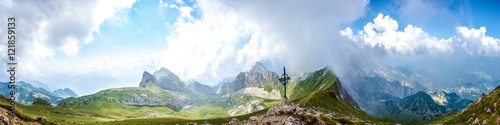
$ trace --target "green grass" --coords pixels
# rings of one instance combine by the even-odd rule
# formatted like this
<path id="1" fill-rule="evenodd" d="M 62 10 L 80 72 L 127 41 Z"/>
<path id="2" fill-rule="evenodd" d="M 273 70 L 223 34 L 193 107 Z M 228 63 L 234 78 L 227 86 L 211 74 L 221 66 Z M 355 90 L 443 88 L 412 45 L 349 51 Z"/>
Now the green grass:
<path id="1" fill-rule="evenodd" d="M 426 123 L 424 124 L 444 124 L 445 122 L 450 120 L 456 117 L 461 113 L 459 112 L 451 112 L 453 113 L 448 113 L 444 115 L 437 117 Z"/>
<path id="2" fill-rule="evenodd" d="M 157 89 L 149 89 L 137 87 L 127 87 L 125 88 L 120 88 L 103 90 L 94 94 L 89 95 L 80 97 L 78 98 L 72 98 L 74 97 L 67 98 L 61 101 L 58 105 L 64 107 L 88 107 L 92 105 L 93 103 L 98 102 L 120 101 L 138 97 L 143 96 L 147 96 L 149 97 L 154 96 L 162 99 L 163 101 L 168 102 L 173 102 L 173 97 L 167 92 L 163 90 Z"/>
<path id="3" fill-rule="evenodd" d="M 85 117 L 86 114 L 67 108 L 65 108 L 54 106 L 43 104 L 36 104 L 36 103 L 32 105 L 16 104 L 16 114 L 22 119 L 26 121 L 34 121 L 39 122 L 43 124 L 47 124 L 60 123 L 64 121 L 64 123 L 69 122 L 73 123 L 74 122 L 78 124 L 79 123 L 91 123 L 97 121 L 99 121 L 108 120 L 104 118 L 89 117 Z M 2 95 L 2 99 L 0 99 L 0 106 L 8 109 L 9 105 L 10 107 L 8 100 L 4 97 Z M 42 117 L 42 121 L 37 121 L 36 118 L 38 117 Z"/>
<path id="4" fill-rule="evenodd" d="M 228 115 L 229 108 L 220 105 L 212 104 L 206 104 L 208 105 L 196 106 L 195 106 L 189 109 L 184 109 L 179 112 L 179 114 L 181 114 L 187 117 L 196 118 L 216 118 L 227 117 Z"/>
<path id="5" fill-rule="evenodd" d="M 293 92 L 290 96 L 291 101 L 292 100 L 297 99 L 310 94 L 316 91 L 328 89 L 328 87 L 332 85 L 337 80 L 335 76 L 329 71 L 325 67 L 325 69 L 320 70 L 313 73 L 309 78 L 299 82 L 298 83 L 297 85 L 293 86 Z M 323 76 L 326 71 L 328 76 Z"/>
<path id="6" fill-rule="evenodd" d="M 486 95 L 480 98 L 479 100 L 472 103 L 468 106 L 466 110 L 448 119 L 451 119 L 447 121 L 446 120 L 445 124 L 472 124 L 472 123 L 476 118 L 480 121 L 481 125 L 485 119 L 486 120 L 486 124 L 494 124 L 500 122 L 500 112 L 497 111 L 500 104 L 499 102 L 500 96 L 500 86 L 499 86 L 492 91 L 489 95 Z M 485 111 L 489 108 L 492 111 L 496 111 L 494 112 L 489 112 Z M 497 106 L 495 108 L 495 102 Z M 472 120 L 468 120 L 471 119 L 472 117 Z M 477 102 L 480 101 L 479 103 Z"/>
<path id="7" fill-rule="evenodd" d="M 209 124 L 220 125 L 224 123 L 228 123 L 231 119 L 235 118 L 241 121 L 246 120 L 252 116 L 264 114 L 266 113 L 268 109 L 264 109 L 256 112 L 244 115 L 231 117 L 222 118 L 202 119 L 196 119 L 176 118 L 157 118 L 137 119 L 129 119 L 120 121 L 116 121 L 104 123 L 104 124 L 111 125 L 140 125 L 161 124 L 169 124 L 167 125 L 174 124 L 179 124 L 181 125 L 186 124 L 192 122 L 199 124 L 205 123 L 206 120 Z"/>
<path id="8" fill-rule="evenodd" d="M 343 118 L 353 118 L 353 117 L 361 119 L 360 121 L 359 121 L 355 119 L 346 119 L 354 123 L 377 123 L 390 124 L 394 123 L 390 121 L 389 120 L 377 118 L 372 116 L 370 116 L 362 111 L 359 110 L 354 108 L 346 103 L 339 101 L 336 97 L 335 99 L 335 94 L 327 91 L 319 91 L 315 93 L 294 101 L 295 102 L 299 104 L 299 106 L 303 107 L 307 107 L 322 111 L 323 112 L 334 112 L 336 118 L 340 118 L 334 120 L 340 120 Z"/>
<path id="9" fill-rule="evenodd" d="M 29 121 L 36 121 L 36 117 L 42 117 L 43 121 L 37 121 L 46 124 L 71 124 L 75 123 L 77 124 L 81 123 L 88 124 L 103 124 L 109 122 L 128 120 L 136 121 L 148 121 L 144 124 L 149 124 L 162 123 L 165 119 L 177 121 L 187 121 L 204 119 L 209 118 L 215 118 L 222 119 L 219 117 L 226 117 L 228 109 L 217 105 L 207 105 L 199 106 L 177 112 L 175 112 L 166 107 L 152 106 L 132 106 L 113 103 L 97 102 L 92 104 L 92 109 L 85 107 L 67 107 L 53 106 L 45 104 L 40 104 L 36 103 L 32 105 L 28 105 L 16 104 L 16 113 L 23 119 Z M 157 117 L 169 117 L 167 118 L 152 118 L 146 117 L 147 113 L 153 111 L 162 116 Z M 7 108 L 9 103 L 5 97 L 0 102 L 0 106 Z M 155 119 L 162 119 L 156 122 Z"/>
<path id="10" fill-rule="evenodd" d="M 273 88 L 271 85 L 267 85 L 264 87 L 264 91 L 269 92 L 269 93 L 272 92 Z"/>

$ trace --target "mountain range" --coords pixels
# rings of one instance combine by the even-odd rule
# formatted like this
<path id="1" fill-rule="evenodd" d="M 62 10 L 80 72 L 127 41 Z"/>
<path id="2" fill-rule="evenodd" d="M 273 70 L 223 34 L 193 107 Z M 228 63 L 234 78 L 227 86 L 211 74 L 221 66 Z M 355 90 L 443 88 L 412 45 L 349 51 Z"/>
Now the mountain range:
<path id="1" fill-rule="evenodd" d="M 44 107 L 39 111 L 30 111 L 26 117 L 35 117 L 44 111 L 65 115 L 100 121 L 104 119 L 111 120 L 117 120 L 116 124 L 125 122 L 130 123 L 137 123 L 138 119 L 144 119 L 149 123 L 174 118 L 179 118 L 178 122 L 166 122 L 169 123 L 184 123 L 198 119 L 206 119 L 211 122 L 220 123 L 252 123 L 259 124 L 274 121 L 281 123 L 312 123 L 316 124 L 331 123 L 347 124 L 360 123 L 394 124 L 391 120 L 400 123 L 425 123 L 437 117 L 447 117 L 451 113 L 459 111 L 463 109 L 473 102 L 470 97 L 465 98 L 451 89 L 443 89 L 429 88 L 425 80 L 419 77 L 432 78 L 428 75 L 409 66 L 385 67 L 375 70 L 370 70 L 358 78 L 350 81 L 350 88 L 346 88 L 328 67 L 312 72 L 299 72 L 292 75 L 286 91 L 290 101 L 291 105 L 282 105 L 284 87 L 278 82 L 279 74 L 268 70 L 262 64 L 257 62 L 250 70 L 240 73 L 233 77 L 228 77 L 212 87 L 194 80 L 183 81 L 175 74 L 166 68 L 162 68 L 152 73 L 145 71 L 137 87 L 129 87 L 105 89 L 93 94 L 79 97 L 69 89 L 59 89 L 51 92 L 39 87 L 34 87 L 24 82 L 19 83 L 20 90 L 19 102 L 30 104 L 37 98 L 46 100 L 55 106 L 51 108 L 45 107 L 40 103 L 25 106 L 21 104 L 21 109 L 25 108 Z M 46 115 L 46 119 L 61 120 L 64 118 L 56 115 Z M 4 95 L 10 90 L 2 90 Z M 494 77 L 489 81 L 494 82 Z M 6 89 L 6 83 L 2 83 Z M 455 119 L 458 115 L 453 115 Z"/>
<path id="2" fill-rule="evenodd" d="M 29 83 L 23 82 L 25 81 L 20 81 L 15 84 L 16 86 L 15 93 L 16 91 L 16 101 L 21 103 L 24 104 L 32 104 L 36 97 L 37 98 L 43 99 L 48 101 L 49 102 L 53 105 L 57 105 L 59 101 L 65 98 L 72 97 L 78 97 L 78 95 L 74 93 L 71 89 L 67 88 L 54 90 L 52 92 L 41 87 L 35 87 Z M 8 88 L 9 83 L 7 82 L 0 82 L 0 87 L 1 87 L 0 91 L 3 96 L 8 97 L 10 96 L 11 89 Z M 44 84 L 42 83 L 37 83 L 40 84 Z"/>
<path id="3" fill-rule="evenodd" d="M 467 99 L 463 99 L 455 93 L 448 93 L 441 91 L 432 93 L 428 93 L 420 91 L 415 94 L 406 97 L 402 99 L 390 100 L 384 102 L 382 107 L 380 111 L 383 115 L 385 117 L 393 121 L 396 121 L 402 123 L 413 123 L 417 122 L 428 121 L 434 118 L 448 113 L 453 112 L 459 111 L 468 105 L 473 102 Z"/>
<path id="4" fill-rule="evenodd" d="M 357 74 L 346 80 L 350 83 L 347 89 L 352 94 L 354 99 L 359 103 L 361 109 L 371 115 L 390 119 L 398 122 L 407 123 L 415 121 L 427 121 L 447 113 L 459 110 L 469 103 L 480 98 L 483 93 L 488 93 L 493 90 L 496 86 L 500 85 L 500 72 L 493 69 L 498 69 L 494 65 L 500 58 L 492 57 L 467 57 L 472 62 L 467 61 L 447 58 L 426 57 L 411 63 L 403 65 L 387 66 L 375 65 L 377 66 L 360 66 L 354 67 L 354 70 L 361 71 Z M 421 91 L 431 95 L 435 92 L 445 92 L 451 96 L 459 97 L 463 100 L 459 106 L 455 105 L 443 105 L 443 98 L 433 101 L 431 99 L 421 97 L 434 105 L 440 105 L 446 107 L 443 109 L 454 109 L 452 110 L 442 110 L 431 113 L 427 111 L 427 115 L 415 115 L 415 113 L 405 113 L 408 115 L 397 115 L 405 108 L 399 105 L 402 99 L 416 94 Z M 388 107 L 396 108 L 398 109 L 387 109 Z M 471 63 L 480 65 L 469 65 Z M 386 103 L 391 103 L 391 107 Z M 425 95 L 421 93 L 417 95 Z"/>

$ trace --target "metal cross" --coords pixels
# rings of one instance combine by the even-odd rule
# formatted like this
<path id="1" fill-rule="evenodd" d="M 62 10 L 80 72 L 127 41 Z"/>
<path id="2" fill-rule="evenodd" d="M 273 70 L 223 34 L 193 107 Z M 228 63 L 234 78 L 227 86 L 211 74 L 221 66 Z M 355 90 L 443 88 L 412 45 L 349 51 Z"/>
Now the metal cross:
<path id="1" fill-rule="evenodd" d="M 286 84 L 289 82 L 287 81 L 291 79 L 286 73 L 285 67 L 283 67 L 283 73 L 280 79 L 279 80 L 284 86 L 284 103 L 287 104 L 288 98 L 286 95 Z"/>

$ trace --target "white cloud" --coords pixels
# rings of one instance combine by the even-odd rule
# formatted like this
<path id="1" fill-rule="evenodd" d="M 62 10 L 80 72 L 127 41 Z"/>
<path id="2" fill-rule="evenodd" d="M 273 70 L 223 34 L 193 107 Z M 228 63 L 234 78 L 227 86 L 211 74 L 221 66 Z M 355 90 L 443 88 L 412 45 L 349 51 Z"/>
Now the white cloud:
<path id="1" fill-rule="evenodd" d="M 179 10 L 181 14 L 182 19 L 183 18 L 190 19 L 190 20 L 194 18 L 191 16 L 191 12 L 194 10 L 190 7 L 182 6 L 184 7 L 180 7 Z"/>
<path id="2" fill-rule="evenodd" d="M 72 57 L 76 56 L 79 50 L 79 45 L 77 44 L 79 44 L 77 40 L 75 38 L 71 37 L 66 37 L 68 38 L 64 41 L 66 41 L 62 47 L 61 49 L 69 56 Z"/>
<path id="3" fill-rule="evenodd" d="M 480 27 L 479 29 L 471 28 L 470 29 L 466 27 L 462 26 L 459 26 L 456 28 L 457 32 L 457 38 L 456 38 L 460 45 L 467 53 L 472 55 L 475 54 L 498 54 L 500 51 L 500 41 L 499 39 L 488 36 L 486 36 L 486 28 L 484 27 Z"/>
<path id="4" fill-rule="evenodd" d="M 248 70 L 255 61 L 268 61 L 281 66 L 294 67 L 289 70 L 316 70 L 335 62 L 334 58 L 339 55 L 336 49 L 340 49 L 341 41 L 335 40 L 340 37 L 337 33 L 341 24 L 351 22 L 362 16 L 368 1 L 364 0 L 350 1 L 318 1 L 314 2 L 292 1 L 283 2 L 279 1 L 230 1 L 198 1 L 191 9 L 180 9 L 181 15 L 174 25 L 174 29 L 171 34 L 166 37 L 168 46 L 163 57 L 162 64 L 184 79 L 195 79 L 208 84 L 214 84 L 224 77 L 233 76 L 241 71 Z M 187 12 L 200 14 L 200 19 L 185 20 L 192 17 Z"/>
<path id="5" fill-rule="evenodd" d="M 168 2 L 161 0 L 159 0 L 159 6 L 160 8 L 164 8 L 169 6 Z"/>
<path id="6" fill-rule="evenodd" d="M 183 4 L 184 3 L 183 0 L 175 0 L 175 2 L 179 4 Z"/>
<path id="7" fill-rule="evenodd" d="M 448 53 L 461 54 L 465 53 L 471 55 L 479 54 L 480 55 L 494 55 L 500 53 L 500 39 L 492 37 L 486 35 L 486 27 L 481 27 L 478 29 L 461 26 L 456 27 L 456 33 L 453 37 L 445 39 L 431 36 L 420 28 L 415 26 L 409 25 L 402 31 L 397 31 L 398 27 L 397 21 L 389 17 L 382 14 L 380 14 L 372 21 L 375 23 L 367 23 L 364 27 L 358 34 L 354 34 L 350 26 L 339 32 L 341 35 L 349 39 L 362 48 L 370 48 L 385 54 L 393 54 L 412 55 L 425 54 Z"/>
<path id="8" fill-rule="evenodd" d="M 365 25 L 362 31 L 360 31 L 358 35 L 353 34 L 353 30 L 349 27 L 339 32 L 341 35 L 347 37 L 353 41 L 358 43 L 363 47 L 369 47 L 373 49 L 381 49 L 382 53 L 412 55 L 433 53 L 440 52 L 452 52 L 453 50 L 451 45 L 452 39 L 441 39 L 434 37 L 430 36 L 420 28 L 415 26 L 409 25 L 402 31 L 398 31 L 398 25 L 397 21 L 386 15 L 380 14 L 375 18 L 373 20 L 374 24 L 370 22 Z"/>
<path id="9" fill-rule="evenodd" d="M 14 16 L 16 19 L 16 44 L 18 63 L 23 66 L 19 66 L 20 77 L 34 79 L 57 74 L 58 72 L 46 67 L 54 63 L 60 62 L 61 58 L 54 59 L 56 55 L 60 55 L 68 57 L 77 57 L 81 46 L 89 43 L 93 41 L 93 34 L 98 33 L 101 24 L 105 21 L 111 18 L 115 18 L 116 14 L 125 9 L 130 8 L 135 1 L 133 0 L 103 0 L 75 1 L 53 0 L 43 1 L 29 0 L 27 1 L 7 1 L 8 4 L 2 4 L 0 10 L 0 18 L 5 19 L 9 16 Z M 0 41 L 0 47 L 4 47 L 6 41 Z M 6 58 L 4 54 L 1 54 L 0 57 L 2 61 Z M 6 20 L 0 20 L 0 23 L 7 24 Z M 5 25 L 0 25 L 0 29 L 6 29 Z M 4 35 L 0 35 L 0 39 L 6 39 Z M 72 74 L 79 73 L 76 69 Z M 5 32 L 0 32 L 0 34 L 5 34 Z M 68 62 L 71 64 L 74 62 Z"/>
<path id="10" fill-rule="evenodd" d="M 18 54 L 26 59 L 40 60 L 52 56 L 59 51 L 65 52 L 69 56 L 74 56 L 78 53 L 78 49 L 83 45 L 90 43 L 93 39 L 93 33 L 99 33 L 99 27 L 105 20 L 113 17 L 117 12 L 126 8 L 130 8 L 135 1 L 131 0 L 124 1 L 120 0 L 83 1 L 70 1 L 51 0 L 47 1 L 12 1 L 13 6 L 7 6 L 0 9 L 0 13 L 8 13 L 0 15 L 0 18 L 7 18 L 7 16 L 15 16 L 18 24 L 22 24 L 15 28 L 18 29 L 18 33 L 19 49 L 28 50 Z M 70 52 L 67 48 L 70 44 L 73 48 Z M 0 23 L 6 23 L 4 19 Z M 5 28 L 5 26 L 0 26 L 0 28 Z"/>
<path id="11" fill-rule="evenodd" d="M 55 59 L 49 59 L 38 61 L 24 61 L 18 64 L 19 67 L 33 72 L 22 72 L 18 79 L 22 80 L 33 79 L 44 82 L 56 87 L 68 87 L 72 89 L 80 95 L 85 94 L 90 94 L 105 89 L 113 87 L 124 87 L 137 86 L 141 79 L 143 71 L 153 71 L 157 70 L 159 65 L 161 65 L 161 58 L 164 53 L 160 52 L 155 52 L 139 54 L 132 52 L 124 54 L 122 53 L 108 54 L 104 54 L 100 56 L 96 56 L 73 58 L 67 60 Z M 81 76 L 95 76 L 93 79 L 81 80 L 75 79 Z M 100 81 L 97 83 L 88 83 L 88 81 Z M 109 80 L 109 78 L 114 78 L 113 80 Z"/>

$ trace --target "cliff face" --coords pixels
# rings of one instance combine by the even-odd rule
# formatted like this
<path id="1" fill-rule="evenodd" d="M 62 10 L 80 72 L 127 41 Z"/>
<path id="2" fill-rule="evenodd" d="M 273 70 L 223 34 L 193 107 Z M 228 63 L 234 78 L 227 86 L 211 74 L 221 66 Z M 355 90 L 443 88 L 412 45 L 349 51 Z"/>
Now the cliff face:
<path id="1" fill-rule="evenodd" d="M 244 72 L 239 73 L 234 80 L 235 81 L 227 82 L 223 83 L 218 93 L 223 95 L 232 93 L 237 92 L 237 91 L 246 87 L 263 87 L 268 85 L 273 86 L 278 86 L 279 84 L 280 83 L 276 80 L 280 77 L 274 72 L 268 71 L 262 64 L 257 62 L 250 71 Z"/>
<path id="2" fill-rule="evenodd" d="M 149 72 L 145 71 L 143 74 L 142 79 L 139 85 L 139 87 L 145 88 L 146 86 L 146 84 L 147 82 L 158 83 L 157 81 L 158 81 L 156 77 L 155 77 L 151 74 Z"/>

